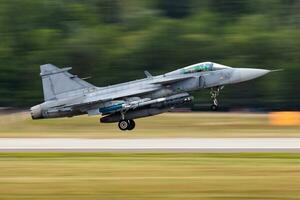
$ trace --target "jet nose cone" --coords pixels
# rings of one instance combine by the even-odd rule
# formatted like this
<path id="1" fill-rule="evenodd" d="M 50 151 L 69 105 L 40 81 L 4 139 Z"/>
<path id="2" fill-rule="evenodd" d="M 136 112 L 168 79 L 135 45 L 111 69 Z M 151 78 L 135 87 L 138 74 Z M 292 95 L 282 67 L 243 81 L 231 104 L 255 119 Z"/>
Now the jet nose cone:
<path id="1" fill-rule="evenodd" d="M 262 76 L 270 72 L 270 70 L 261 69 L 247 68 L 237 68 L 235 74 L 238 75 L 240 80 L 237 82 L 241 82 L 251 80 Z"/>
<path id="2" fill-rule="evenodd" d="M 253 69 L 245 68 L 243 69 L 239 69 L 241 78 L 243 80 L 249 80 L 257 78 L 262 76 L 270 72 L 269 70 L 261 69 Z"/>

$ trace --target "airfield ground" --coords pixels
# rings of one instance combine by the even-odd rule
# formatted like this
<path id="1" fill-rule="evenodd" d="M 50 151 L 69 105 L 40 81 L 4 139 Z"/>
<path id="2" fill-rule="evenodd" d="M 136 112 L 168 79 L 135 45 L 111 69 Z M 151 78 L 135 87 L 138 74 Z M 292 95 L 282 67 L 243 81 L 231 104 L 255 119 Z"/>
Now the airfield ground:
<path id="1" fill-rule="evenodd" d="M 300 198 L 300 154 L 274 154 L 268 153 L 218 154 L 176 153 L 140 153 L 136 154 L 132 153 L 0 153 L 0 199 L 44 199 L 68 199 L 72 200 L 99 199 L 165 199 L 180 199 L 184 200 L 195 199 L 233 199 L 237 200 L 244 199 L 288 199 L 295 200 Z"/>
<path id="2" fill-rule="evenodd" d="M 0 115 L 0 137 L 25 138 L 31 137 L 72 138 L 144 138 L 193 137 L 215 138 L 238 137 L 251 137 L 255 138 L 264 137 L 300 137 L 300 126 L 278 126 L 270 125 L 268 114 L 234 113 L 169 113 L 156 116 L 149 118 L 140 119 L 136 120 L 137 125 L 135 130 L 130 132 L 129 131 L 123 132 L 118 129 L 116 124 L 99 124 L 99 117 L 94 117 L 82 116 L 71 118 L 40 120 L 31 120 L 29 113 L 17 113 L 13 114 Z"/>
<path id="3" fill-rule="evenodd" d="M 95 153 L 65 152 L 49 153 L 45 152 L 9 153 L 1 152 L 0 157 L 0 199 L 10 200 L 14 199 L 37 199 L 41 200 L 56 199 L 76 200 L 95 199 L 120 199 L 124 200 L 131 199 L 180 199 L 184 200 L 195 199 L 209 199 L 213 200 L 224 199 L 236 200 L 249 199 L 286 199 L 295 200 L 300 198 L 300 153 L 162 153 L 158 152 L 154 153 L 125 153 Z M 120 132 L 115 124 L 99 124 L 98 117 L 91 117 L 83 116 L 70 119 L 56 119 L 35 121 L 31 120 L 28 113 L 18 113 L 16 114 L 0 115 L 0 138 L 130 138 L 241 138 L 245 137 L 258 138 L 291 138 L 300 137 L 300 126 L 278 126 L 270 125 L 268 114 L 214 113 L 170 113 L 144 119 L 137 120 L 136 130 L 129 132 Z"/>

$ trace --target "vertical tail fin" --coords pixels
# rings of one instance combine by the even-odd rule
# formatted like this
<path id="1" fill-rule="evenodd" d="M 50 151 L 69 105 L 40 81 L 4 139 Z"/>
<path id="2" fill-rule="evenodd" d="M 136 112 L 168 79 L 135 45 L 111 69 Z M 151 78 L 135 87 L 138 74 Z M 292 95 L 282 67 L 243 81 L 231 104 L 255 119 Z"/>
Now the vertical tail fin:
<path id="1" fill-rule="evenodd" d="M 73 75 L 67 72 L 67 71 L 71 69 L 72 68 L 63 68 L 61 69 L 51 64 L 46 64 L 40 66 L 42 82 L 43 86 L 44 98 L 45 101 L 56 99 L 57 99 L 57 95 L 67 92 L 73 91 L 90 87 L 94 87 L 93 85 L 79 78 L 75 75 Z"/>

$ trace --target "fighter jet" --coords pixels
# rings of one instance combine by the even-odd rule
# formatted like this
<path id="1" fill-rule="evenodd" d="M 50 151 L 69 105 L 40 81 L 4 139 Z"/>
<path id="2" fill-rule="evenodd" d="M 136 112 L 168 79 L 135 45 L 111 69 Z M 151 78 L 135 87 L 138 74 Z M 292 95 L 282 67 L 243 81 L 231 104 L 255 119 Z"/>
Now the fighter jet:
<path id="1" fill-rule="evenodd" d="M 135 123 L 134 119 L 151 116 L 166 112 L 184 104 L 192 102 L 193 98 L 188 92 L 206 89 L 210 89 L 212 101 L 211 109 L 215 111 L 219 105 L 217 98 L 222 88 L 226 85 L 233 84 L 246 81 L 260 77 L 270 72 L 272 70 L 248 68 L 235 68 L 211 62 L 202 62 L 185 67 L 157 76 L 153 76 L 147 71 L 144 72 L 146 77 L 138 80 L 104 87 L 97 87 L 76 76 L 69 73 L 72 68 L 59 68 L 51 64 L 46 64 L 40 66 L 44 97 L 44 102 L 31 108 L 31 113 L 32 119 L 40 119 L 64 117 L 71 117 L 86 114 L 90 116 L 97 115 L 103 115 L 100 119 L 100 123 L 111 123 L 118 122 L 119 129 L 123 131 L 135 129 Z"/>

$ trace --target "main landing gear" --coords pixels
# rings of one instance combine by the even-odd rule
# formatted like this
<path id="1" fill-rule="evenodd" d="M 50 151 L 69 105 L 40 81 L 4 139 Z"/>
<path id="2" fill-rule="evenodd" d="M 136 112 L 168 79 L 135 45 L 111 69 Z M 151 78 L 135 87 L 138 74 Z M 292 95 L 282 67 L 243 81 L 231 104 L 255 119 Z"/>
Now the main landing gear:
<path id="1" fill-rule="evenodd" d="M 118 124 L 119 129 L 123 131 L 129 130 L 133 130 L 135 128 L 135 124 L 134 120 L 130 119 L 131 120 L 120 120 Z"/>
<path id="2" fill-rule="evenodd" d="M 212 111 L 217 111 L 219 107 L 219 104 L 217 98 L 220 92 L 221 89 L 222 91 L 223 87 L 224 86 L 219 86 L 221 87 L 215 87 L 211 88 L 210 95 L 211 93 L 211 98 L 213 101 L 213 103 L 210 108 L 211 108 Z"/>

